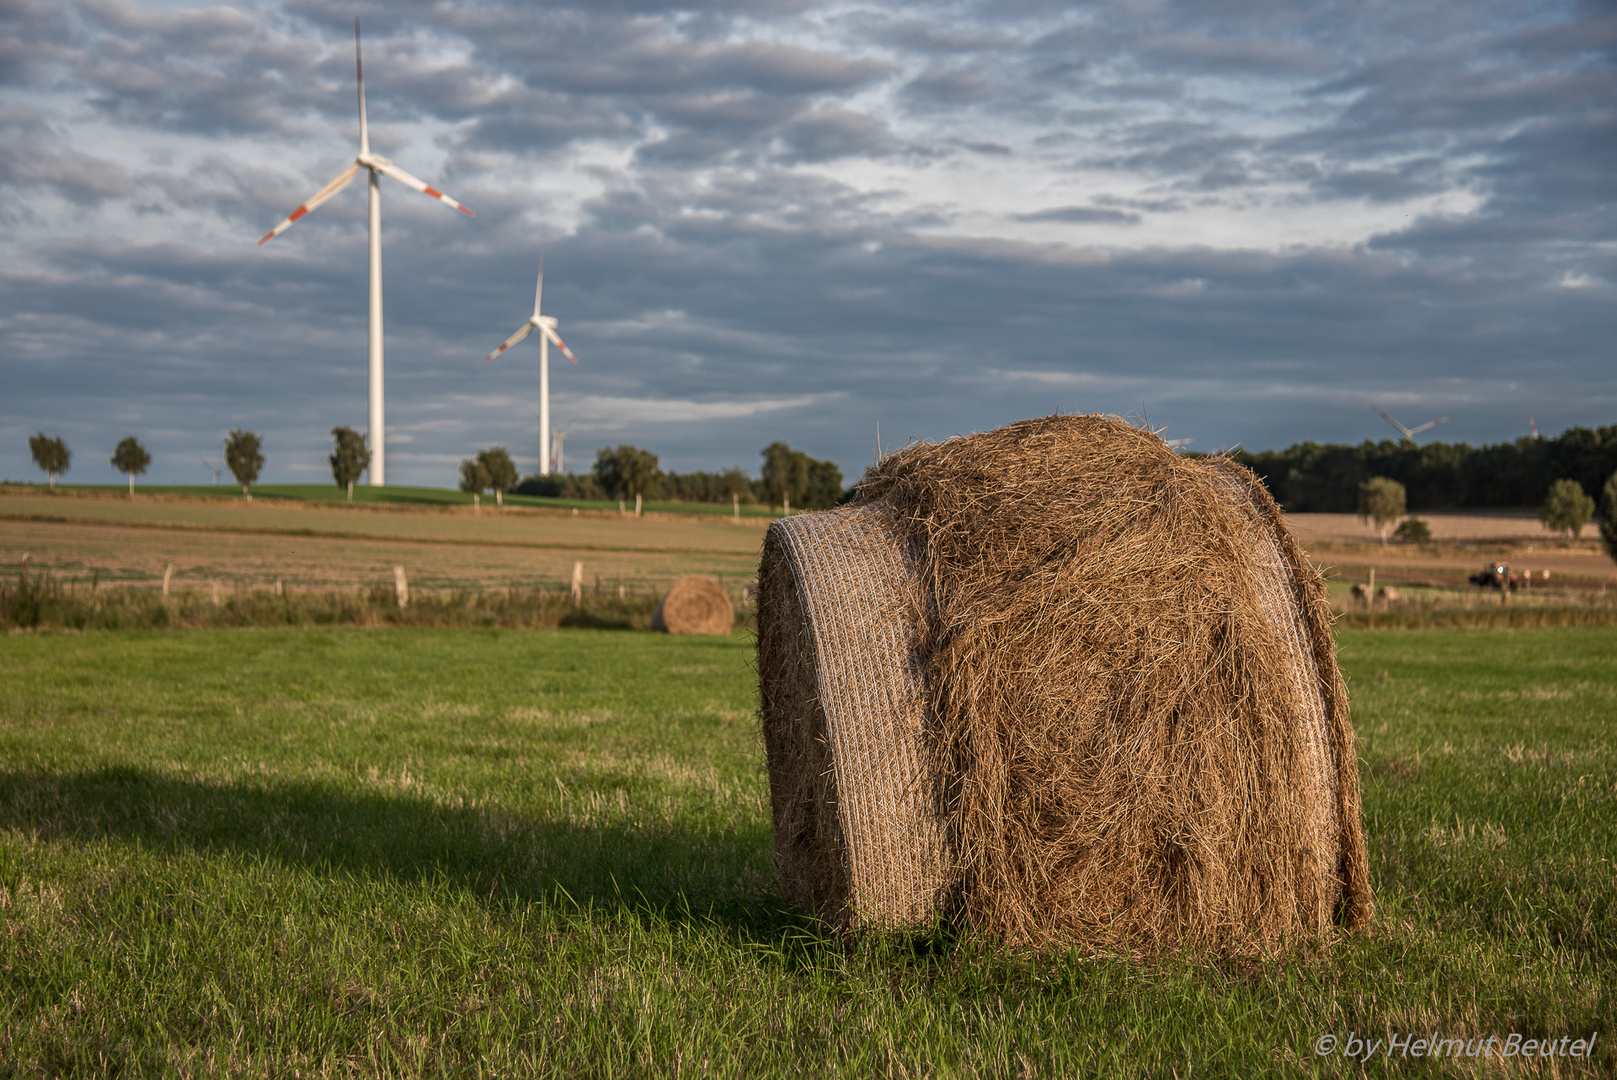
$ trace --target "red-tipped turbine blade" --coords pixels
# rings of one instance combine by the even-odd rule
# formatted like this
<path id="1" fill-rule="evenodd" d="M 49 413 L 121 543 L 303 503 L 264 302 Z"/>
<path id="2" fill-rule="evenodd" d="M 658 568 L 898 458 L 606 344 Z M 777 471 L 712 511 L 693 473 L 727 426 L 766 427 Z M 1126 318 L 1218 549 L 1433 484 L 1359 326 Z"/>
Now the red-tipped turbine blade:
<path id="1" fill-rule="evenodd" d="M 448 195 L 432 187 L 421 180 L 406 172 L 390 162 L 384 163 L 378 162 L 374 167 L 379 171 L 415 190 L 435 198 L 471 216 L 476 216 L 473 211 Z"/>
<path id="2" fill-rule="evenodd" d="M 510 347 L 524 339 L 533 329 L 533 324 L 530 322 L 525 324 L 485 358 L 484 363 L 488 362 Z"/>
<path id="3" fill-rule="evenodd" d="M 552 342 L 562 351 L 573 364 L 578 364 L 578 359 L 553 330 L 548 327 L 544 327 L 544 332 L 546 336 Z"/>
<path id="4" fill-rule="evenodd" d="M 356 162 L 345 169 L 279 223 L 258 242 L 259 247 L 285 230 L 346 187 L 354 178 L 360 167 Z"/>

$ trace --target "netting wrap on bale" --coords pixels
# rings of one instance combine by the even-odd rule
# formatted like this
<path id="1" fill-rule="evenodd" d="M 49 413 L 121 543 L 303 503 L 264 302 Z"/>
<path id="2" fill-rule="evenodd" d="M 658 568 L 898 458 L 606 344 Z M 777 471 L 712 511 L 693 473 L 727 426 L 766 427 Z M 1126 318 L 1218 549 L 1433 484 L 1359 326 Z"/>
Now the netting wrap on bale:
<path id="1" fill-rule="evenodd" d="M 1289 535 L 1274 504 L 1250 473 L 1227 461 L 1180 459 L 1155 436 L 1106 417 L 1051 417 L 945 443 L 916 445 L 883 461 L 852 507 L 788 518 L 770 528 L 759 576 L 759 672 L 778 860 L 785 887 L 839 926 L 919 926 L 941 917 L 1019 944 L 1071 942 L 1138 952 L 1185 944 L 1236 952 L 1329 935 L 1334 925 L 1359 926 L 1371 911 L 1352 735 L 1321 582 Z"/>
<path id="2" fill-rule="evenodd" d="M 885 505 L 877 503 L 781 519 L 768 531 L 760 579 L 759 651 L 773 660 L 761 685 L 766 737 L 779 868 L 789 889 L 835 923 L 859 920 L 895 927 L 930 920 L 948 876 L 942 826 L 929 778 L 923 730 L 927 701 L 925 671 L 916 636 L 919 594 L 914 555 Z"/>

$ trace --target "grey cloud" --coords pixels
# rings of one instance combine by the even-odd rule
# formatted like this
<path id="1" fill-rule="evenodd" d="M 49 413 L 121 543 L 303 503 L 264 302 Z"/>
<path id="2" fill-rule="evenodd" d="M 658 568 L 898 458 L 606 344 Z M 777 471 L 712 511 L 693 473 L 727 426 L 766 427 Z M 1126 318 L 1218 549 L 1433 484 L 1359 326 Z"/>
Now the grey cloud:
<path id="1" fill-rule="evenodd" d="M 125 195 L 129 187 L 125 170 L 113 162 L 87 155 L 63 146 L 44 121 L 35 114 L 9 109 L 0 120 L 0 185 L 32 189 L 50 189 L 71 202 L 84 206 L 96 205 L 109 198 Z"/>
<path id="2" fill-rule="evenodd" d="M 1170 198 L 1137 198 L 1103 194 L 1093 197 L 1092 201 L 1096 206 L 1117 207 L 1148 212 L 1178 212 L 1186 209 L 1186 205 L 1182 200 Z"/>
<path id="3" fill-rule="evenodd" d="M 1205 33 L 1177 33 L 1148 38 L 1139 43 L 1139 54 L 1142 58 L 1180 70 L 1234 73 L 1249 76 L 1259 73 L 1286 73 L 1319 72 L 1331 65 L 1331 58 L 1301 42 L 1276 36 L 1271 29 L 1248 37 L 1217 36 Z"/>
<path id="4" fill-rule="evenodd" d="M 956 107 L 985 101 L 991 97 L 991 90 L 987 80 L 980 72 L 968 69 L 947 69 L 939 68 L 925 71 L 904 86 L 903 95 L 907 102 L 913 105 L 931 108 Z"/>
<path id="5" fill-rule="evenodd" d="M 1092 206 L 1064 206 L 1015 215 L 1016 220 L 1035 223 L 1042 222 L 1081 224 L 1135 225 L 1141 221 L 1140 215 L 1123 211 Z"/>
<path id="6" fill-rule="evenodd" d="M 1362 198 L 1378 202 L 1399 202 L 1445 189 L 1450 179 L 1440 158 L 1426 158 L 1402 163 L 1395 168 L 1371 169 L 1342 168 L 1316 178 L 1313 183 L 1317 190 L 1331 195 L 1352 198 Z"/>
<path id="7" fill-rule="evenodd" d="M 893 152 L 898 144 L 886 124 L 865 114 L 843 109 L 820 109 L 801 115 L 781 130 L 780 136 L 788 151 L 788 161 L 825 161 L 857 155 L 880 156 Z"/>

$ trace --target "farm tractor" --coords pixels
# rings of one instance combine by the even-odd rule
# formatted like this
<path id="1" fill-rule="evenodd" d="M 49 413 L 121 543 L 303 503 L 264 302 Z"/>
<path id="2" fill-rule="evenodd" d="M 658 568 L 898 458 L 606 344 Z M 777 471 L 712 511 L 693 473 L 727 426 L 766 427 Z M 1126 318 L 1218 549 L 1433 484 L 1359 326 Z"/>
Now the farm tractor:
<path id="1" fill-rule="evenodd" d="M 1512 572 L 1507 563 L 1496 562 L 1479 572 L 1470 576 L 1470 583 L 1478 587 L 1514 591 L 1523 586 L 1525 582 L 1523 578 Z"/>

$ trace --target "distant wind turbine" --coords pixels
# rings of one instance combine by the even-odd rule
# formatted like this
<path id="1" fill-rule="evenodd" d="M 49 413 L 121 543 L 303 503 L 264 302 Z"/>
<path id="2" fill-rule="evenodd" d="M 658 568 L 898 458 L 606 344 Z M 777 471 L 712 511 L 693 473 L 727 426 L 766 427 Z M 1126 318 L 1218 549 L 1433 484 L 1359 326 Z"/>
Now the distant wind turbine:
<path id="1" fill-rule="evenodd" d="M 469 208 L 394 165 L 392 160 L 370 151 L 360 51 L 360 27 L 355 18 L 356 72 L 360 127 L 360 149 L 355 161 L 280 222 L 257 243 L 262 246 L 345 188 L 363 167 L 368 170 L 369 232 L 369 437 L 371 454 L 369 472 L 371 486 L 385 486 L 385 453 L 383 393 L 383 333 L 381 263 L 379 174 L 389 176 L 414 190 L 433 197 L 471 216 L 476 216 Z"/>
<path id="2" fill-rule="evenodd" d="M 1407 428 L 1380 409 L 1372 405 L 1371 409 L 1399 431 L 1405 440 L 1413 442 L 1414 436 L 1426 430 L 1433 428 L 1454 418 L 1453 414 L 1433 420 L 1412 428 Z"/>
<path id="3" fill-rule="evenodd" d="M 543 255 L 541 254 L 533 313 L 525 324 L 514 333 L 484 359 L 486 363 L 521 341 L 536 328 L 541 331 L 540 350 L 540 402 L 539 463 L 540 475 L 549 475 L 551 468 L 551 442 L 549 406 L 548 344 L 553 341 L 575 366 L 579 360 L 556 334 L 557 318 L 540 314 L 543 279 Z M 560 448 L 558 443 L 554 452 L 559 457 Z"/>
<path id="4" fill-rule="evenodd" d="M 577 418 L 575 414 L 567 423 L 567 427 L 552 432 L 551 441 L 551 465 L 554 472 L 565 473 L 564 462 L 564 441 L 570 432 L 570 428 Z"/>
<path id="5" fill-rule="evenodd" d="M 1179 439 L 1165 440 L 1166 444 L 1169 448 L 1176 449 L 1182 448 L 1194 442 L 1194 438 L 1177 438 Z"/>
<path id="6" fill-rule="evenodd" d="M 1539 434 L 1533 414 L 1531 412 L 1529 416 L 1531 435 L 1534 439 L 1539 438 Z"/>

